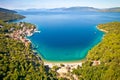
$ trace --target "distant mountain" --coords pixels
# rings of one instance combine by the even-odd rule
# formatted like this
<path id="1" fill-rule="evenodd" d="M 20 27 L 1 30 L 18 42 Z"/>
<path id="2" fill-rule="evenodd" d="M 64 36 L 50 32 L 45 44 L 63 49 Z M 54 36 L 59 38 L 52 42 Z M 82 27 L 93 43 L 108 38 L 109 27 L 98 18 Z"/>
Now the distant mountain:
<path id="1" fill-rule="evenodd" d="M 60 8 L 46 9 L 34 9 L 20 10 L 15 10 L 19 13 L 24 14 L 59 14 L 72 13 L 86 12 L 98 12 L 99 10 L 99 9 L 91 7 L 74 7 L 66 8 L 62 7 L 64 8 Z"/>
<path id="2" fill-rule="evenodd" d="M 75 11 L 82 12 L 91 11 L 95 11 L 95 12 L 99 10 L 99 9 L 91 7 L 72 7 L 68 8 L 65 8 L 62 10 L 67 11 Z"/>
<path id="3" fill-rule="evenodd" d="M 16 13 L 18 12 L 15 11 L 2 8 L 0 8 L 0 20 L 7 21 L 9 21 L 21 19 L 26 18 L 23 16 Z"/>
<path id="4" fill-rule="evenodd" d="M 120 7 L 110 8 L 100 9 L 92 7 L 71 7 L 69 8 L 60 8 L 48 9 L 51 11 L 69 11 L 82 12 L 120 12 Z"/>
<path id="5" fill-rule="evenodd" d="M 120 12 L 120 7 L 114 7 L 116 8 L 112 8 L 102 9 L 99 11 L 103 12 Z"/>
<path id="6" fill-rule="evenodd" d="M 12 13 L 18 13 L 15 11 L 2 8 L 0 8 L 0 12 Z"/>
<path id="7" fill-rule="evenodd" d="M 89 7 L 72 7 L 66 8 L 62 7 L 64 8 L 60 8 L 46 9 L 34 9 L 20 10 L 15 10 L 18 12 L 22 14 L 43 14 L 41 13 L 47 14 L 49 13 L 50 15 L 50 13 L 55 14 L 53 13 L 57 14 L 64 13 L 68 13 L 73 12 L 71 13 L 75 12 L 73 13 L 86 12 L 120 12 L 120 7 L 114 8 L 98 9 L 99 8 Z"/>

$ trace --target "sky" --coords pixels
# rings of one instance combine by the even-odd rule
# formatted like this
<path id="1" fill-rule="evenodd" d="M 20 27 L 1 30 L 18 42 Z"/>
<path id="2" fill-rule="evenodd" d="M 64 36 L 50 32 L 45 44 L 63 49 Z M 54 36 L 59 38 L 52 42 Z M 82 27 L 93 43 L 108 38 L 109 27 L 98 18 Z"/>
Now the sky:
<path id="1" fill-rule="evenodd" d="M 53 8 L 68 7 L 73 7 L 77 6 L 84 7 L 88 7 L 103 8 L 107 8 L 116 7 L 120 7 L 120 0 L 0 0 L 0 7 L 10 9 L 23 9 L 38 8 L 36 9 L 46 8 L 48 9 Z"/>

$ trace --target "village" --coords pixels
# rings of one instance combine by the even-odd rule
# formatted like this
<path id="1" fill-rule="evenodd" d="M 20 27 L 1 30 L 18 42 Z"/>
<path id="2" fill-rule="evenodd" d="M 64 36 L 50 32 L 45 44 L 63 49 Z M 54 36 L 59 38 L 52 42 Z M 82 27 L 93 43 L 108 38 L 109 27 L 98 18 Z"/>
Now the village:
<path id="1" fill-rule="evenodd" d="M 18 40 L 22 41 L 25 45 L 27 47 L 30 42 L 30 40 L 25 37 L 27 36 L 31 36 L 34 32 L 36 30 L 34 25 L 28 25 L 30 26 L 27 25 L 26 27 L 26 23 L 20 22 L 22 23 L 17 23 L 17 26 L 20 26 L 21 28 L 17 30 L 16 30 L 13 28 L 9 29 L 13 32 L 10 34 L 10 37 L 16 40 Z"/>

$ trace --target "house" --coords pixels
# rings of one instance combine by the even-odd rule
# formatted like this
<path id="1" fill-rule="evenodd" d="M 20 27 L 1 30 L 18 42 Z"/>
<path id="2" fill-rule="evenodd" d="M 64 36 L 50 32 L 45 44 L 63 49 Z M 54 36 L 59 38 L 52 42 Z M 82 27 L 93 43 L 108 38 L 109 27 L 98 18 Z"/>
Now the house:
<path id="1" fill-rule="evenodd" d="M 98 61 L 94 60 L 92 65 L 95 66 L 100 64 L 100 61 Z"/>
<path id="2" fill-rule="evenodd" d="M 10 31 L 12 31 L 16 29 L 14 28 L 10 28 L 9 32 Z"/>
<path id="3" fill-rule="evenodd" d="M 4 26 L 0 25 L 0 29 L 1 28 Z"/>

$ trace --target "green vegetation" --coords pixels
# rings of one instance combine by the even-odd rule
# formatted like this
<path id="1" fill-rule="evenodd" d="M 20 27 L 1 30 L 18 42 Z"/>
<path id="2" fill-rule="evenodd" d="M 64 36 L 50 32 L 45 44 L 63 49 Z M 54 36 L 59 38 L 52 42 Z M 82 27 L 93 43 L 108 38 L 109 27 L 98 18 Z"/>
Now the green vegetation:
<path id="1" fill-rule="evenodd" d="M 98 25 L 99 30 L 100 29 L 104 29 L 102 30 L 108 31 L 105 35 L 101 43 L 96 46 L 91 50 L 89 52 L 86 60 L 82 67 L 78 67 L 78 68 L 73 70 L 73 74 L 76 74 L 79 78 L 81 80 L 107 80 L 105 79 L 110 80 L 120 80 L 120 22 L 110 22 L 112 23 L 102 24 Z M 99 61 L 100 63 L 101 64 L 97 64 L 93 66 L 94 61 Z"/>
<path id="2" fill-rule="evenodd" d="M 14 36 L 17 32 L 19 30 L 23 31 L 23 33 L 27 29 L 35 28 L 35 25 L 28 23 L 23 22 L 21 23 L 8 23 L 2 22 L 5 21 L 7 21 L 19 19 L 23 18 L 23 15 L 22 17 L 18 15 L 13 11 L 7 11 L 3 9 L 0 8 L 0 20 L 4 20 L 0 22 L 0 79 L 3 80 L 27 80 L 67 80 L 67 78 L 58 78 L 59 75 L 57 74 L 56 70 L 60 68 L 58 66 L 54 66 L 53 69 L 53 70 L 48 68 L 50 67 L 44 65 L 43 61 L 33 52 L 31 47 L 31 43 L 29 43 L 26 47 L 25 43 L 20 40 L 19 36 L 25 37 L 25 35 L 17 34 L 17 39 L 18 40 L 14 39 L 15 36 Z M 98 25 L 98 28 L 107 31 L 101 43 L 100 43 L 91 50 L 90 50 L 85 62 L 84 62 L 82 67 L 78 66 L 78 68 L 73 70 L 72 74 L 75 75 L 73 74 L 77 75 L 80 80 L 120 80 L 120 36 L 120 22 L 110 22 L 112 23 L 102 24 Z M 27 27 L 25 29 L 24 27 L 25 30 L 23 30 L 23 26 Z M 64 66 L 62 63 L 61 66 Z M 71 74 L 69 71 L 68 74 Z M 12 35 L 13 37 L 11 37 L 11 33 Z"/>
<path id="3" fill-rule="evenodd" d="M 7 80 L 19 80 L 23 79 L 30 80 L 56 80 L 56 73 L 52 71 L 47 71 L 42 60 L 38 59 L 38 58 L 33 52 L 31 48 L 31 44 L 30 44 L 26 47 L 24 43 L 22 41 L 18 40 L 14 40 L 13 38 L 9 37 L 9 33 L 13 33 L 8 30 L 12 27 L 16 30 L 20 29 L 20 26 L 16 26 L 16 24 L 14 23 L 5 23 L 1 21 L 0 22 L 0 26 L 3 26 L 1 27 L 0 28 L 0 79 Z M 31 24 L 25 23 L 27 26 L 27 24 L 29 25 Z"/>
<path id="4" fill-rule="evenodd" d="M 18 13 L 14 11 L 1 8 L 0 9 L 0 20 L 7 21 L 17 20 L 25 18 L 24 16 L 17 14 Z"/>

